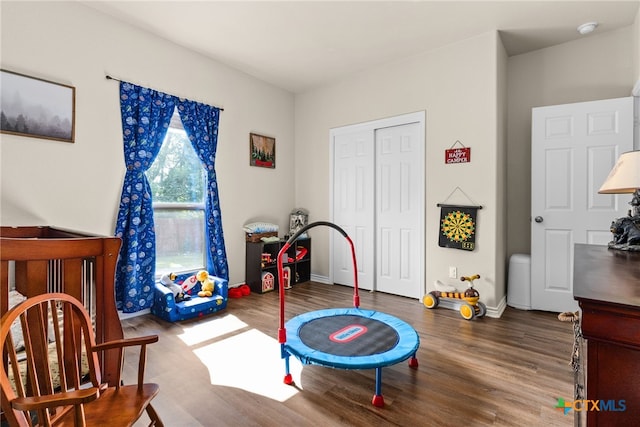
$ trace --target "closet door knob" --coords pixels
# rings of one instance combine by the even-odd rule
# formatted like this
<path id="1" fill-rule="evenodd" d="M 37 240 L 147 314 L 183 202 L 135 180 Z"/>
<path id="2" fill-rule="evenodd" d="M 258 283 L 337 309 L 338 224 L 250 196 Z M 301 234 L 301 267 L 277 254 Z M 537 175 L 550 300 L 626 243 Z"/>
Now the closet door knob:
<path id="1" fill-rule="evenodd" d="M 538 223 L 542 223 L 543 221 L 543 217 L 539 216 L 536 216 L 535 218 L 535 222 Z"/>

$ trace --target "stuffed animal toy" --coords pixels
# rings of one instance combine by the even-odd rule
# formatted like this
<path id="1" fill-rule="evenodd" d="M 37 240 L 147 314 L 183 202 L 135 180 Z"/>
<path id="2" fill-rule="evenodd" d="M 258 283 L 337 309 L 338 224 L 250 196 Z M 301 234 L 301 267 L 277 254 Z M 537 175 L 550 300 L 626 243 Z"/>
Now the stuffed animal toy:
<path id="1" fill-rule="evenodd" d="M 196 273 L 196 279 L 201 282 L 205 281 L 208 277 L 209 275 L 207 271 L 205 270 L 201 270 Z"/>
<path id="2" fill-rule="evenodd" d="M 174 281 L 177 277 L 175 273 L 169 273 L 163 275 L 160 280 L 160 283 L 171 290 L 174 296 L 175 301 L 179 302 L 192 299 L 189 295 L 184 293 L 182 287 L 174 283 Z"/>
<path id="3" fill-rule="evenodd" d="M 202 270 L 197 273 L 196 277 L 201 283 L 201 289 L 198 293 L 198 297 L 211 297 L 215 289 L 214 281 L 210 278 L 208 272 L 204 270 Z"/>

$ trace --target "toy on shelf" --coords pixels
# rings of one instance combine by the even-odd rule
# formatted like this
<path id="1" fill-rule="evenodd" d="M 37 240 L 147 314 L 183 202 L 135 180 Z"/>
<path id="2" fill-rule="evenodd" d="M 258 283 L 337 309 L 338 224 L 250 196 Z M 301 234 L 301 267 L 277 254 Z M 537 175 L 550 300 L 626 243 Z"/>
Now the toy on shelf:
<path id="1" fill-rule="evenodd" d="M 284 289 L 290 289 L 292 288 L 291 283 L 291 268 L 288 266 L 283 268 L 283 273 Z"/>
<path id="2" fill-rule="evenodd" d="M 275 278 L 274 274 L 268 271 L 265 271 L 261 273 L 261 292 L 265 292 L 272 291 L 275 289 Z"/>
<path id="3" fill-rule="evenodd" d="M 480 275 L 476 274 L 472 276 L 465 276 L 461 277 L 461 281 L 468 281 L 468 288 L 463 292 L 459 292 L 454 287 L 446 285 L 438 280 L 435 280 L 436 290 L 430 292 L 423 297 L 423 303 L 425 307 L 431 309 L 442 305 L 442 307 L 451 309 L 458 310 L 464 319 L 469 320 L 479 317 L 483 317 L 486 313 L 486 308 L 485 304 L 479 301 L 480 295 L 473 285 L 474 280 L 479 279 Z"/>
<path id="4" fill-rule="evenodd" d="M 308 253 L 308 249 L 306 247 L 302 246 L 297 246 L 296 249 L 295 261 L 299 261 L 303 259 L 307 254 Z"/>
<path id="5" fill-rule="evenodd" d="M 262 253 L 261 256 L 261 268 L 265 268 L 273 263 L 272 258 L 270 253 Z"/>

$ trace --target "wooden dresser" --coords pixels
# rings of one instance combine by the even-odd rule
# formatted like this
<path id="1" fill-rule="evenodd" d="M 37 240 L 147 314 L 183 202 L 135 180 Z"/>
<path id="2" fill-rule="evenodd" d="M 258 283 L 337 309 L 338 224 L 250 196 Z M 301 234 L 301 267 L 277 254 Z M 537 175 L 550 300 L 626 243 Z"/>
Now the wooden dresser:
<path id="1" fill-rule="evenodd" d="M 627 252 L 611 250 L 604 246 L 576 244 L 574 255 L 574 298 L 578 301 L 582 311 L 582 333 L 587 342 L 586 372 L 586 400 L 599 401 L 600 411 L 592 410 L 587 411 L 587 426 L 631 426 L 640 425 L 640 252 Z M 589 409 L 593 409 L 594 403 L 588 403 Z"/>

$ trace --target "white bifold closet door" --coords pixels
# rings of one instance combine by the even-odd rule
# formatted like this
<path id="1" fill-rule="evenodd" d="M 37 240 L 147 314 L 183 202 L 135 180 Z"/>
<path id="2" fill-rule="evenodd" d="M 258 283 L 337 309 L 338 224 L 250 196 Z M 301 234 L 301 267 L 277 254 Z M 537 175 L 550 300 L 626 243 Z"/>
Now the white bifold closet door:
<path id="1" fill-rule="evenodd" d="M 352 239 L 356 248 L 359 284 L 362 289 L 375 290 L 420 299 L 424 290 L 424 112 L 373 122 L 333 129 L 331 133 L 333 159 L 332 220 L 346 231 Z M 349 246 L 341 236 L 332 236 L 331 270 L 334 283 L 353 285 L 353 265 Z"/>

